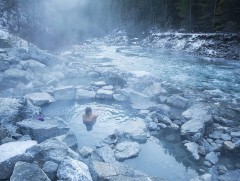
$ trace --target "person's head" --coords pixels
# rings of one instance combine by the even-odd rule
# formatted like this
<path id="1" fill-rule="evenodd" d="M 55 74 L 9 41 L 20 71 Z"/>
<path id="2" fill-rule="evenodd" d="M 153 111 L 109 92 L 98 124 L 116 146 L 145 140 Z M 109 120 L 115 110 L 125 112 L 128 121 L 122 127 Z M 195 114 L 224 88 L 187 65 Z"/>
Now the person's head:
<path id="1" fill-rule="evenodd" d="M 86 107 L 85 112 L 86 117 L 87 116 L 91 116 L 92 115 L 92 111 L 91 107 Z"/>

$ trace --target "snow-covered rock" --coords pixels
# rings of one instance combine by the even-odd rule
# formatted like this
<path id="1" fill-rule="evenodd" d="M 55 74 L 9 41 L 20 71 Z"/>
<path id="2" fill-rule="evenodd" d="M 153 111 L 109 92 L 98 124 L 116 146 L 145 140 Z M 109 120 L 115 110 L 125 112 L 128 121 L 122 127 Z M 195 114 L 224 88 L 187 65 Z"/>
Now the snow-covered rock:
<path id="1" fill-rule="evenodd" d="M 38 144 L 36 143 L 38 142 L 29 140 L 30 141 L 23 141 L 11 142 L 0 145 L 0 151 L 1 155 L 0 160 L 0 171 L 1 169 L 0 175 L 0 179 L 6 179 L 10 177 L 12 173 L 15 163 L 19 161 L 30 161 L 31 159 L 32 158 L 28 156 L 30 155 L 25 154 L 26 150 L 33 147 L 33 146 Z"/>
<path id="2" fill-rule="evenodd" d="M 186 143 L 184 144 L 189 152 L 191 153 L 194 159 L 199 160 L 200 157 L 198 151 L 199 145 L 197 143 L 193 142 L 188 142 L 190 143 Z"/>
<path id="3" fill-rule="evenodd" d="M 115 93 L 111 90 L 99 89 L 96 94 L 96 98 L 103 99 L 113 99 L 113 93 Z"/>
<path id="4" fill-rule="evenodd" d="M 120 130 L 116 130 L 115 133 L 118 137 L 123 138 L 127 136 L 128 138 L 128 136 L 134 141 L 136 141 L 140 143 L 143 143 L 147 141 L 148 134 L 147 129 L 146 123 L 141 119 L 140 118 L 134 121 L 129 121 L 125 123 L 121 126 Z"/>
<path id="5" fill-rule="evenodd" d="M 76 100 L 80 100 L 78 101 L 85 100 L 90 100 L 95 99 L 95 97 L 96 93 L 93 91 L 91 91 L 83 89 L 78 89 L 76 93 Z"/>
<path id="6" fill-rule="evenodd" d="M 22 115 L 24 108 L 23 106 L 18 99 L 12 98 L 0 98 L 0 123 L 2 124 L 9 123 L 13 123 L 19 121 L 17 118 Z"/>
<path id="7" fill-rule="evenodd" d="M 25 95 L 25 98 L 29 99 L 34 105 L 38 106 L 42 106 L 42 105 L 54 102 L 55 100 L 51 95 L 45 92 L 40 93 L 42 92 L 38 93 L 33 93 Z"/>
<path id="8" fill-rule="evenodd" d="M 167 103 L 170 105 L 175 106 L 173 107 L 184 108 L 187 106 L 188 100 L 185 98 L 181 96 L 177 95 L 173 95 L 167 99 Z"/>
<path id="9" fill-rule="evenodd" d="M 35 60 L 27 60 L 25 61 L 21 61 L 20 63 L 22 66 L 24 70 L 28 70 L 29 69 L 34 72 L 36 73 L 41 72 L 45 71 L 43 70 L 46 69 L 46 65 L 43 64 Z"/>
<path id="10" fill-rule="evenodd" d="M 32 156 L 33 157 L 35 162 L 41 163 L 49 161 L 53 161 L 55 163 L 60 164 L 66 156 L 68 156 L 74 159 L 79 159 L 79 155 L 76 153 L 71 149 L 63 142 L 55 138 L 51 138 L 51 139 L 46 140 L 43 142 L 37 145 L 36 145 L 30 149 L 27 150 L 27 154 Z"/>
<path id="11" fill-rule="evenodd" d="M 4 77 L 7 79 L 21 80 L 25 80 L 27 78 L 25 77 L 27 74 L 27 72 L 23 70 L 21 70 L 14 68 L 9 68 L 11 69 L 6 69 L 8 70 L 4 71 Z"/>
<path id="12" fill-rule="evenodd" d="M 17 123 L 18 126 L 21 133 L 30 135 L 32 139 L 36 140 L 39 142 L 41 142 L 49 138 L 50 138 L 65 134 L 68 132 L 69 128 L 67 124 L 62 120 L 57 118 L 51 118 L 53 119 L 47 118 L 46 118 L 44 122 L 38 121 L 40 120 L 31 119 L 27 119 Z"/>
<path id="13" fill-rule="evenodd" d="M 55 88 L 53 94 L 54 92 L 54 98 L 57 100 L 71 100 L 75 99 L 75 90 L 73 86 L 66 86 L 64 87 L 59 87 Z"/>
<path id="14" fill-rule="evenodd" d="M 26 181 L 33 180 L 33 179 L 37 181 L 51 181 L 43 171 L 44 170 L 40 169 L 38 165 L 34 164 L 32 164 L 24 162 L 17 162 L 14 168 L 14 170 L 12 175 L 10 179 L 10 181 Z"/>
<path id="15" fill-rule="evenodd" d="M 69 157 L 66 157 L 63 161 L 59 166 L 57 173 L 57 176 L 59 180 L 63 180 L 85 181 L 92 181 L 92 178 L 87 165 L 84 163 L 78 160 L 75 160 Z"/>
<path id="16" fill-rule="evenodd" d="M 119 161 L 124 161 L 126 159 L 137 157 L 141 149 L 140 144 L 136 142 L 132 142 L 126 141 L 127 142 L 118 143 L 115 148 L 115 158 Z"/>
<path id="17" fill-rule="evenodd" d="M 44 163 L 43 168 L 42 168 L 46 175 L 52 180 L 56 179 L 57 172 L 58 166 L 59 165 L 51 161 L 48 161 Z"/>

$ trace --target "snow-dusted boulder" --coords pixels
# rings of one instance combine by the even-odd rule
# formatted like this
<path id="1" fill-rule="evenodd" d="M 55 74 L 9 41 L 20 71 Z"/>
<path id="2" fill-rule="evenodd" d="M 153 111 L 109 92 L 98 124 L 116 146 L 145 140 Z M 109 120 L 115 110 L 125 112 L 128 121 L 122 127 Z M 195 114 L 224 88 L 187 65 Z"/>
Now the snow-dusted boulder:
<path id="1" fill-rule="evenodd" d="M 64 87 L 58 87 L 54 89 L 54 98 L 57 100 L 71 100 L 75 99 L 75 90 L 73 86 L 66 86 Z"/>
<path id="2" fill-rule="evenodd" d="M 21 80 L 25 80 L 26 79 L 25 75 L 26 77 L 27 73 L 28 72 L 14 68 L 10 68 L 12 69 L 9 69 L 5 71 L 4 72 L 4 77 L 7 79 Z"/>
<path id="3" fill-rule="evenodd" d="M 42 92 L 38 93 L 33 93 L 25 95 L 25 98 L 29 99 L 34 105 L 38 106 L 42 106 L 42 105 L 54 102 L 55 100 L 51 95 L 45 92 L 40 93 Z"/>
<path id="4" fill-rule="evenodd" d="M 45 173 L 51 180 L 55 180 L 57 176 L 58 164 L 55 163 L 51 161 L 48 161 L 44 163 L 43 168 L 42 168 Z"/>
<path id="5" fill-rule="evenodd" d="M 188 142 L 190 143 L 186 143 L 184 144 L 187 149 L 192 155 L 194 159 L 199 160 L 200 157 L 198 151 L 199 145 L 197 143 L 193 142 Z"/>
<path id="6" fill-rule="evenodd" d="M 59 166 L 57 173 L 57 176 L 59 180 L 63 180 L 85 181 L 92 181 L 92 178 L 87 165 L 80 161 L 72 159 L 73 158 L 68 157 L 67 156 Z"/>
<path id="7" fill-rule="evenodd" d="M 99 89 L 96 94 L 96 98 L 103 99 L 113 99 L 113 93 L 115 93 L 111 90 Z"/>
<path id="8" fill-rule="evenodd" d="M 173 107 L 184 108 L 187 106 L 188 100 L 185 98 L 181 96 L 177 95 L 173 95 L 167 99 L 167 103 L 170 105 L 175 106 Z"/>
<path id="9" fill-rule="evenodd" d="M 105 162 L 109 163 L 116 162 L 116 160 L 114 156 L 114 150 L 108 146 L 103 146 L 105 147 L 98 148 L 96 151 L 96 152 L 101 159 Z"/>
<path id="10" fill-rule="evenodd" d="M 46 118 L 44 122 L 38 121 L 40 120 L 31 119 L 27 119 L 17 123 L 18 126 L 21 133 L 30 135 L 32 139 L 36 140 L 39 142 L 41 142 L 49 138 L 50 138 L 65 134 L 68 132 L 69 128 L 69 127 L 63 120 L 56 118 L 51 118 L 53 119 L 47 118 Z"/>
<path id="11" fill-rule="evenodd" d="M 19 161 L 30 161 L 31 159 L 32 158 L 28 156 L 30 155 L 25 154 L 26 150 L 33 147 L 33 146 L 38 144 L 36 143 L 38 142 L 29 140 L 30 141 L 23 141 L 11 142 L 0 145 L 0 154 L 1 152 L 0 161 L 0 180 L 2 179 L 6 179 L 10 177 L 12 173 L 15 163 Z"/>
<path id="12" fill-rule="evenodd" d="M 202 138 L 205 132 L 205 126 L 206 124 L 210 124 L 212 121 L 212 117 L 211 110 L 209 107 L 202 104 L 198 104 L 194 105 L 188 109 L 182 114 L 183 116 L 184 117 L 190 121 L 185 122 L 181 127 L 181 135 L 186 137 L 188 139 L 194 141 L 200 141 Z"/>
<path id="13" fill-rule="evenodd" d="M 136 142 L 143 143 L 147 141 L 147 139 L 148 135 L 146 123 L 141 119 L 140 118 L 134 121 L 129 121 L 123 124 L 120 129 L 115 131 L 115 134 L 120 138 L 129 137 L 134 141 L 138 141 Z"/>
<path id="14" fill-rule="evenodd" d="M 27 60 L 25 61 L 21 61 L 20 63 L 25 70 L 30 69 L 32 71 L 37 73 L 38 72 L 43 72 L 44 70 L 45 68 L 46 70 L 46 65 L 43 64 L 35 60 Z"/>
<path id="15" fill-rule="evenodd" d="M 96 93 L 93 91 L 91 91 L 83 89 L 78 89 L 76 93 L 76 100 L 80 100 L 78 101 L 85 100 L 90 100 L 95 99 L 95 97 Z"/>
<path id="16" fill-rule="evenodd" d="M 37 145 L 36 145 L 30 149 L 27 150 L 27 154 L 31 155 L 34 159 L 35 162 L 44 163 L 42 162 L 52 161 L 55 163 L 60 164 L 66 156 L 68 156 L 74 159 L 79 159 L 79 155 L 76 153 L 71 149 L 63 142 L 55 138 L 51 138 Z"/>
<path id="17" fill-rule="evenodd" d="M 22 115 L 24 108 L 23 106 L 18 99 L 12 98 L 0 98 L 0 123 L 2 124 L 9 123 L 13 123 L 20 120 L 17 119 L 17 118 Z"/>
<path id="18" fill-rule="evenodd" d="M 34 164 L 32 164 L 24 162 L 17 162 L 14 168 L 13 174 L 12 175 L 10 179 L 10 181 L 29 181 L 35 179 L 33 180 L 40 181 L 51 181 L 43 171 L 44 170 L 40 169 L 38 165 Z"/>
<path id="19" fill-rule="evenodd" d="M 122 161 L 126 159 L 137 157 L 141 149 L 140 144 L 136 142 L 132 142 L 126 141 L 127 142 L 118 143 L 115 148 L 115 157 L 118 161 Z"/>

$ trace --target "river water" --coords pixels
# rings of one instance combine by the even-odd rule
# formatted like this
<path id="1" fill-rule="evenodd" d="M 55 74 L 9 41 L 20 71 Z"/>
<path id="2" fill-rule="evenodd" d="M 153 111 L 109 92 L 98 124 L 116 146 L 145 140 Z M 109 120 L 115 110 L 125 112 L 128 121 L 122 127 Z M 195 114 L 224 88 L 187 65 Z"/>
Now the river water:
<path id="1" fill-rule="evenodd" d="M 82 46 L 75 46 L 71 49 L 60 54 L 67 59 L 69 64 L 74 64 L 78 63 L 78 66 L 82 66 L 82 73 L 70 80 L 63 80 L 61 85 L 72 85 L 76 86 L 83 85 L 88 85 L 91 79 L 87 77 L 86 71 L 93 70 L 99 67 L 116 68 L 124 72 L 139 71 L 145 71 L 156 77 L 165 85 L 171 85 L 177 88 L 182 94 L 193 102 L 204 101 L 202 94 L 204 90 L 220 90 L 224 96 L 217 96 L 216 99 L 212 99 L 208 102 L 219 109 L 227 105 L 231 106 L 234 105 L 239 107 L 240 85 L 240 64 L 230 60 L 221 60 L 185 55 L 164 50 L 137 46 L 113 46 L 105 44 L 101 42 L 94 42 L 93 44 Z M 65 119 L 71 125 L 71 130 L 77 137 L 80 149 L 83 146 L 89 146 L 93 147 L 109 135 L 123 123 L 135 118 L 138 115 L 125 104 L 118 104 L 110 102 L 58 102 L 51 104 L 43 109 L 45 116 L 59 116 Z M 178 141 L 172 142 L 157 136 L 157 138 L 151 137 L 146 143 L 141 145 L 142 147 L 140 154 L 137 158 L 125 161 L 125 163 L 133 167 L 142 171 L 151 176 L 157 176 L 172 181 L 178 180 L 183 181 L 187 180 L 199 174 L 198 170 L 201 168 L 198 163 L 194 161 Z M 87 131 L 85 126 L 82 122 L 81 118 L 86 106 L 91 106 L 93 110 L 99 113 L 99 117 L 91 132 Z M 240 122 L 239 117 L 233 117 L 235 122 Z"/>

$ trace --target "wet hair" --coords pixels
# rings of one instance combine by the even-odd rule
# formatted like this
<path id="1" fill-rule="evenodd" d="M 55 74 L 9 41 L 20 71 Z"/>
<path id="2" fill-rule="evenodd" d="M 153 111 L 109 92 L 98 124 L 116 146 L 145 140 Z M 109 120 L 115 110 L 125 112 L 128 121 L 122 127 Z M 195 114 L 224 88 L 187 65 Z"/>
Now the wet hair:
<path id="1" fill-rule="evenodd" d="M 86 107 L 85 111 L 85 115 L 91 115 L 89 114 L 93 112 L 92 111 L 91 107 Z"/>

